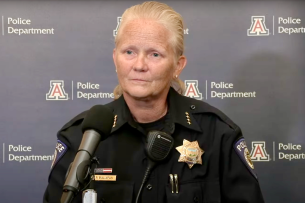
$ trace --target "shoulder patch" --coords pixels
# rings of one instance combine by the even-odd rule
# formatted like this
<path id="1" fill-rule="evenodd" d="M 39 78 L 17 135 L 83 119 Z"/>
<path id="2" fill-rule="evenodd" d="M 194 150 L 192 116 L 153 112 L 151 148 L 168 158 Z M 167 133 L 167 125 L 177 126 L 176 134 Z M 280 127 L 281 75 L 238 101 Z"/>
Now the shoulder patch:
<path id="1" fill-rule="evenodd" d="M 257 176 L 254 170 L 254 166 L 252 161 L 250 155 L 249 151 L 247 147 L 246 142 L 244 138 L 240 138 L 234 145 L 234 149 L 238 155 L 239 157 L 246 166 L 253 176 L 257 179 Z"/>
<path id="2" fill-rule="evenodd" d="M 68 148 L 62 141 L 58 140 L 57 141 L 56 146 L 53 159 L 51 167 L 51 172 L 53 168 L 63 155 L 64 155 Z"/>

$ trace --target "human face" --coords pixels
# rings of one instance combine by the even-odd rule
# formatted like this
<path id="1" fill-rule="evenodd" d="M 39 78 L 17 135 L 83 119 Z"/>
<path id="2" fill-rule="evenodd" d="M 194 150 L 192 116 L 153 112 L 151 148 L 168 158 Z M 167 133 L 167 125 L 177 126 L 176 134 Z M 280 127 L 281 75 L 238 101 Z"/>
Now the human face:
<path id="1" fill-rule="evenodd" d="M 169 41 L 171 34 L 162 24 L 152 20 L 137 19 L 129 22 L 122 28 L 116 47 L 113 53 L 113 57 L 117 72 L 119 83 L 123 91 L 124 96 L 129 96 L 135 99 L 145 99 L 153 97 L 166 96 L 170 85 L 170 83 L 175 74 L 174 53 L 172 46 Z"/>

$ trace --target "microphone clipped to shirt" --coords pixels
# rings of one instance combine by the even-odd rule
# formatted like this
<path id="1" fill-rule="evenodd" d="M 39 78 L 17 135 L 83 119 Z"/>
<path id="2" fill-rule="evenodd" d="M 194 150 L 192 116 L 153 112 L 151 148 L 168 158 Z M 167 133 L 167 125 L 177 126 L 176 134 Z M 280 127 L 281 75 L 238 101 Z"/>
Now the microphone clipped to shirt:
<path id="1" fill-rule="evenodd" d="M 140 198 L 142 189 L 148 178 L 149 177 L 152 170 L 158 162 L 164 161 L 168 156 L 170 152 L 174 145 L 174 139 L 168 134 L 164 132 L 160 131 L 150 131 L 147 136 L 147 142 L 145 152 L 146 150 L 146 154 L 148 157 L 148 165 L 139 190 L 136 199 L 136 203 L 138 203 Z"/>
<path id="2" fill-rule="evenodd" d="M 108 107 L 101 105 L 94 105 L 88 112 L 82 124 L 82 128 L 83 136 L 80 146 L 73 162 L 68 173 L 66 180 L 63 187 L 63 193 L 61 199 L 61 203 L 71 203 L 75 195 L 79 192 L 80 188 L 80 184 L 83 177 L 77 177 L 81 174 L 85 174 L 89 170 L 87 162 L 89 163 L 96 150 L 99 143 L 109 137 L 112 127 L 114 119 L 113 113 Z"/>

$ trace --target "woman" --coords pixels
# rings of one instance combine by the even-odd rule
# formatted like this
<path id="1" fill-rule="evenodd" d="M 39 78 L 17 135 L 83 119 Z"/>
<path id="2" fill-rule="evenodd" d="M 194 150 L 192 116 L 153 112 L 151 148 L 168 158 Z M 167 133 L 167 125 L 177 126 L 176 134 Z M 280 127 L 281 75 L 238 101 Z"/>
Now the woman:
<path id="1" fill-rule="evenodd" d="M 116 100 L 106 105 L 114 111 L 115 119 L 110 137 L 100 143 L 95 155 L 100 159 L 98 168 L 111 168 L 111 175 L 116 175 L 116 181 L 95 181 L 95 189 L 97 193 L 98 202 L 135 202 L 149 159 L 145 153 L 146 139 L 148 133 L 154 130 L 163 131 L 174 139 L 174 148 L 168 156 L 166 161 L 157 164 L 145 184 L 138 201 L 143 203 L 158 202 L 230 202 L 235 203 L 239 202 L 258 203 L 264 202 L 251 159 L 239 127 L 220 111 L 204 102 L 185 97 L 181 95 L 184 89 L 183 84 L 178 78 L 187 61 L 184 55 L 183 24 L 182 17 L 166 4 L 155 2 L 145 2 L 128 9 L 124 12 L 115 42 L 113 57 L 119 83 L 114 92 Z M 73 161 L 82 137 L 80 126 L 87 112 L 83 112 L 66 124 L 58 133 L 58 144 L 64 148 L 54 160 L 48 186 L 45 193 L 44 202 L 59 202 L 62 192 L 65 174 L 69 165 Z M 74 198 L 74 202 L 81 202 L 81 193 Z"/>

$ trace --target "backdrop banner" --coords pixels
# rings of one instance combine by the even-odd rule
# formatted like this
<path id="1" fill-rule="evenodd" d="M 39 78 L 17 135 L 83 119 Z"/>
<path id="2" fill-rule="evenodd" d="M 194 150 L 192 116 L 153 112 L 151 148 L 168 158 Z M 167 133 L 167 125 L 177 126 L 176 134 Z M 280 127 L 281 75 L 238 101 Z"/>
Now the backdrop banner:
<path id="1" fill-rule="evenodd" d="M 185 82 L 187 89 L 185 95 L 204 101 L 218 108 L 230 117 L 242 129 L 265 199 L 267 203 L 304 203 L 305 172 L 305 87 L 304 83 L 305 79 L 305 2 L 301 1 L 162 1 L 172 7 L 182 15 L 186 26 L 184 30 L 186 51 L 188 63 L 180 77 Z M 0 201 L 5 203 L 28 202 L 41 202 L 47 183 L 57 141 L 56 134 L 62 126 L 79 113 L 97 104 L 105 104 L 114 100 L 113 89 L 118 83 L 112 56 L 115 35 L 120 22 L 121 16 L 125 9 L 143 1 L 0 1 L 0 113 Z"/>

